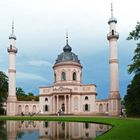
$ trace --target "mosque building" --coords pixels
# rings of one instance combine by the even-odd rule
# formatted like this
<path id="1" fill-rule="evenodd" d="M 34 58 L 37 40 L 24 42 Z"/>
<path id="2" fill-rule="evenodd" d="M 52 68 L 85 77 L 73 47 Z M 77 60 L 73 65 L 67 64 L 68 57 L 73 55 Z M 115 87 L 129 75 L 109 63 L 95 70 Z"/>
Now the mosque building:
<path id="1" fill-rule="evenodd" d="M 117 21 L 113 14 L 113 9 L 111 5 L 111 17 L 108 22 L 109 26 L 109 32 L 107 36 L 109 42 L 110 58 L 109 56 L 110 74 L 110 90 L 108 98 L 105 100 L 99 100 L 96 98 L 97 94 L 96 85 L 94 84 L 82 84 L 82 66 L 80 61 L 77 55 L 73 52 L 71 47 L 68 42 L 68 34 L 66 37 L 66 43 L 61 54 L 57 56 L 57 58 L 53 67 L 54 75 L 54 83 L 50 86 L 39 87 L 39 101 L 17 101 L 16 94 L 16 55 L 17 51 L 16 44 L 16 37 L 14 34 L 14 24 L 12 27 L 12 33 L 9 37 L 10 41 L 10 47 L 8 48 L 9 58 L 9 67 L 8 71 L 9 75 L 9 92 L 7 102 L 7 115 L 17 115 L 23 113 L 28 115 L 30 113 L 40 113 L 46 115 L 51 115 L 55 114 L 59 111 L 63 112 L 63 114 L 76 115 L 95 115 L 97 114 L 102 115 L 106 114 L 108 115 L 115 116 L 120 114 L 120 98 L 119 89 L 118 70 L 118 66 L 117 41 L 119 37 L 119 33 L 116 30 L 116 25 Z"/>

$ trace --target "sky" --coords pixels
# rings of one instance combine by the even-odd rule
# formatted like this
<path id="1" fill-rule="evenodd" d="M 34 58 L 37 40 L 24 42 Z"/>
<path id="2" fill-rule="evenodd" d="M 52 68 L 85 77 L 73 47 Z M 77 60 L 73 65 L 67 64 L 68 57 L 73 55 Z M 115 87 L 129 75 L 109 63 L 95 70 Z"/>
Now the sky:
<path id="1" fill-rule="evenodd" d="M 109 31 L 108 18 L 109 20 L 111 14 L 110 9 L 110 3 L 113 3 L 114 15 L 117 19 L 117 30 L 120 35 L 118 42 L 119 73 L 119 77 L 120 93 L 122 98 L 126 93 L 127 86 L 130 82 L 133 76 L 128 74 L 127 70 L 133 56 L 134 49 L 136 48 L 136 42 L 132 41 L 127 41 L 126 39 L 130 32 L 134 29 L 136 24 L 140 19 L 139 9 L 140 1 L 138 0 L 105 0 L 107 1 L 99 0 L 30 0 L 1 0 L 0 3 L 0 64 L 0 70 L 5 72 L 7 75 L 8 65 L 8 58 L 7 47 L 9 47 L 9 40 L 8 38 L 11 33 L 12 20 L 14 19 L 16 40 L 16 46 L 18 49 L 16 65 L 17 67 L 17 73 L 16 77 L 17 81 L 17 87 L 21 87 L 26 93 L 31 92 L 35 93 L 37 96 L 39 93 L 39 87 L 52 85 L 54 81 L 52 65 L 54 65 L 57 55 L 61 53 L 66 43 L 66 31 L 69 35 L 69 44 L 72 48 L 72 51 L 77 54 L 83 67 L 83 84 L 97 84 L 98 99 L 104 99 L 108 97 L 109 91 L 109 43 L 106 36 Z"/>

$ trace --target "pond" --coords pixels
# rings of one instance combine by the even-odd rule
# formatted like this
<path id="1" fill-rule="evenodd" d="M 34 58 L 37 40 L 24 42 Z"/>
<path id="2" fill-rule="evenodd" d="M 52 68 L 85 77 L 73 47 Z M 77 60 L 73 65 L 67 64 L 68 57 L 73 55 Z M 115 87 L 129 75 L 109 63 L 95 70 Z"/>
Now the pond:
<path id="1" fill-rule="evenodd" d="M 90 140 L 104 133 L 110 129 L 111 127 L 112 126 L 101 124 L 91 123 L 87 123 L 69 122 L 63 122 L 45 121 L 0 121 L 0 140 L 71 140 L 75 139 L 76 140 L 81 140 L 87 139 L 85 140 Z"/>

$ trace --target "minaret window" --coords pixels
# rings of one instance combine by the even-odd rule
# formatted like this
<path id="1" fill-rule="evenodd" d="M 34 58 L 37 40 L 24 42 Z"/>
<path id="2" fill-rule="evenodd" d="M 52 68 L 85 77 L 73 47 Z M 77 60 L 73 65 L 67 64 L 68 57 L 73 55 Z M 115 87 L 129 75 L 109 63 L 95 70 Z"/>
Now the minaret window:
<path id="1" fill-rule="evenodd" d="M 10 50 L 12 50 L 12 45 L 10 45 Z"/>
<path id="2" fill-rule="evenodd" d="M 65 72 L 62 72 L 61 77 L 62 82 L 63 81 L 66 80 L 66 76 Z"/>
<path id="3" fill-rule="evenodd" d="M 73 79 L 74 81 L 77 80 L 77 76 L 75 71 L 73 74 Z"/>
<path id="4" fill-rule="evenodd" d="M 112 30 L 112 35 L 114 35 L 114 30 Z"/>

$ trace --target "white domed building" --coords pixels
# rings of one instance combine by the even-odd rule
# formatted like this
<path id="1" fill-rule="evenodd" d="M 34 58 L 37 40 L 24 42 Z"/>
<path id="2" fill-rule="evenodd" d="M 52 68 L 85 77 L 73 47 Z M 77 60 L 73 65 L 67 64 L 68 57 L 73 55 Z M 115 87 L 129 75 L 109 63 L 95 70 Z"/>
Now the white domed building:
<path id="1" fill-rule="evenodd" d="M 9 87 L 7 103 L 7 115 L 17 115 L 22 113 L 26 114 L 33 113 L 35 114 L 39 112 L 45 115 L 50 115 L 55 114 L 59 111 L 64 114 L 82 115 L 97 114 L 103 115 L 106 114 L 113 116 L 120 115 L 120 100 L 118 72 L 118 58 L 117 41 L 119 37 L 119 33 L 116 30 L 116 25 L 117 21 L 113 14 L 113 9 L 111 6 L 111 17 L 108 22 L 109 26 L 109 32 L 107 36 L 109 43 L 110 57 L 109 55 L 110 77 L 110 90 L 108 96 L 106 100 L 96 100 L 97 93 L 95 84 L 82 84 L 82 66 L 79 59 L 77 55 L 73 53 L 71 48 L 68 43 L 68 36 L 66 40 L 66 45 L 63 49 L 63 51 L 57 58 L 55 63 L 53 67 L 54 73 L 54 83 L 50 86 L 40 87 L 39 96 L 39 102 L 31 101 L 17 101 L 16 94 L 16 55 L 17 51 L 16 44 L 16 37 L 14 34 L 14 26 L 12 26 L 12 33 L 9 38 L 10 40 L 10 47 L 8 48 L 9 58 L 9 67 L 8 71 L 9 77 Z"/>
<path id="2" fill-rule="evenodd" d="M 97 92 L 96 91 L 96 85 L 92 84 L 87 84 L 89 85 L 82 84 L 82 65 L 81 65 L 77 55 L 76 54 L 72 52 L 72 48 L 70 47 L 68 43 L 68 38 L 67 41 L 66 45 L 63 49 L 63 52 L 59 55 L 58 56 L 55 63 L 53 67 L 54 73 L 54 83 L 52 86 L 48 87 L 40 87 L 40 94 L 39 92 L 40 97 L 39 102 L 40 100 L 40 111 L 44 114 L 54 114 L 60 110 L 65 114 L 86 114 L 95 113 L 96 111 L 96 102 L 95 104 Z"/>

